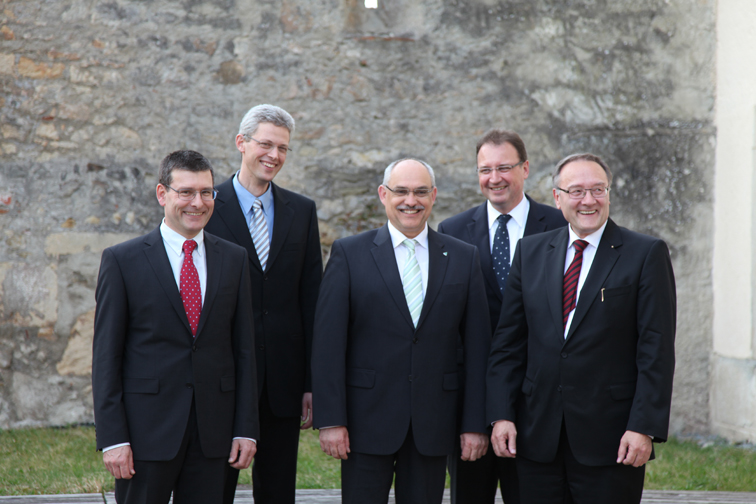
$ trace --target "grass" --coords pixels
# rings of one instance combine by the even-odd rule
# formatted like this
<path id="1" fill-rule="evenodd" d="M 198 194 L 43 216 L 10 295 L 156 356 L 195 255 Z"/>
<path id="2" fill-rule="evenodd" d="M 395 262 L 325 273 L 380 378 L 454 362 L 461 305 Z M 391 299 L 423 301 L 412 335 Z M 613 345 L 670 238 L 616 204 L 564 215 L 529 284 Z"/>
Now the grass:
<path id="1" fill-rule="evenodd" d="M 94 493 L 113 491 L 113 479 L 102 465 L 101 454 L 95 451 L 94 427 L 71 427 L 70 428 L 26 429 L 0 431 L 0 496 L 16 495 L 70 493 Z M 672 438 L 667 444 L 655 445 L 657 459 L 647 466 L 646 488 L 672 490 L 756 491 L 756 450 L 731 445 L 722 441 L 699 444 L 695 441 Z M 302 432 L 300 447 L 297 480 L 297 488 L 340 488 L 340 463 L 321 452 L 316 431 Z M 251 471 L 247 470 L 240 474 L 240 484 L 251 484 Z"/>

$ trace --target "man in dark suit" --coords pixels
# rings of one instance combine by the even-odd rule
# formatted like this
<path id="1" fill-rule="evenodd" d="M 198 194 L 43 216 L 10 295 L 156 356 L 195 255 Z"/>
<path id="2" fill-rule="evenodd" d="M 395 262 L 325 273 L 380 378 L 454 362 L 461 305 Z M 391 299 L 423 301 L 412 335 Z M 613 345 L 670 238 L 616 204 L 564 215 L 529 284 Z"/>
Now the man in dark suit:
<path id="1" fill-rule="evenodd" d="M 560 211 L 553 207 L 535 202 L 524 193 L 524 183 L 529 174 L 529 163 L 524 142 L 518 134 L 509 130 L 491 129 L 476 144 L 477 172 L 481 192 L 487 201 L 442 222 L 438 227 L 438 231 L 477 246 L 480 254 L 492 329 L 496 329 L 501 309 L 502 295 L 510 265 L 518 241 L 523 237 L 565 226 L 566 222 Z M 462 461 L 457 449 L 447 462 L 451 479 L 451 504 L 492 504 L 500 481 L 502 498 L 505 504 L 520 504 L 515 460 L 495 456 L 493 450 L 488 450 L 484 456 L 474 462 Z M 492 253 L 502 256 L 494 260 Z M 505 227 L 499 224 L 506 221 Z"/>
<path id="2" fill-rule="evenodd" d="M 326 269 L 317 308 L 313 349 L 313 383 L 315 427 L 319 428 L 322 451 L 342 460 L 342 497 L 345 504 L 386 503 L 395 473 L 396 502 L 439 504 L 443 496 L 446 457 L 454 450 L 458 398 L 464 383 L 464 405 L 462 411 L 462 458 L 473 461 L 483 454 L 488 444 L 484 414 L 485 363 L 490 341 L 490 327 L 486 312 L 483 282 L 476 248 L 451 237 L 434 232 L 426 225 L 437 193 L 432 167 L 418 160 L 404 159 L 388 165 L 378 191 L 389 221 L 384 227 L 334 242 Z M 457 367 L 457 342 L 461 338 L 465 355 L 464 380 Z"/>
<path id="3" fill-rule="evenodd" d="M 667 247 L 664 241 L 619 227 L 609 217 L 611 171 L 604 161 L 591 153 L 568 156 L 557 165 L 553 178 L 555 199 L 570 227 L 523 238 L 518 246 L 506 288 L 500 320 L 493 339 L 487 379 L 488 420 L 495 423 L 491 441 L 498 456 L 516 457 L 523 503 L 561 503 L 568 493 L 576 503 L 640 503 L 646 463 L 653 454 L 652 443 L 667 440 L 674 367 L 674 341 L 676 325 L 676 300 L 674 276 Z"/>
<path id="4" fill-rule="evenodd" d="M 312 200 L 278 186 L 272 182 L 286 161 L 294 120 L 284 109 L 271 105 L 259 105 L 249 110 L 241 122 L 235 145 L 242 155 L 240 170 L 219 186 L 214 213 L 207 225 L 207 231 L 244 247 L 248 251 L 252 301 L 249 308 L 254 314 L 257 366 L 258 396 L 250 396 L 248 400 L 259 398 L 261 436 L 252 472 L 254 497 L 257 504 L 294 504 L 295 498 L 297 457 L 300 427 L 306 429 L 312 426 L 312 401 L 310 367 L 314 313 L 323 271 L 316 208 Z M 233 503 L 239 471 L 230 470 L 223 503 Z"/>
<path id="5" fill-rule="evenodd" d="M 209 162 L 195 151 L 178 151 L 168 155 L 161 163 L 156 194 L 166 216 L 159 228 L 146 235 L 104 250 L 97 285 L 92 378 L 98 449 L 103 450 L 103 462 L 116 479 L 116 498 L 119 503 L 167 504 L 173 491 L 174 502 L 206 504 L 221 501 L 228 464 L 236 468 L 248 467 L 256 450 L 254 441 L 259 433 L 256 402 L 249 401 L 256 393 L 254 344 L 246 250 L 202 231 L 214 208 L 213 170 Z"/>

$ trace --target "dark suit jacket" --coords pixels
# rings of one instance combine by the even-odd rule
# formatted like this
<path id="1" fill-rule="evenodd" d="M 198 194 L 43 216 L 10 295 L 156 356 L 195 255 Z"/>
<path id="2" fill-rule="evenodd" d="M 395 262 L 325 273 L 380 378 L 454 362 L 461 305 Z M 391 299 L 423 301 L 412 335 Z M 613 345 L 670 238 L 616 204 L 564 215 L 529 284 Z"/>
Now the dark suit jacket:
<path id="1" fill-rule="evenodd" d="M 478 247 L 485 284 L 492 330 L 496 328 L 501 310 L 502 302 L 502 294 L 494 273 L 491 254 L 487 210 L 487 201 L 479 206 L 470 209 L 445 220 L 438 225 L 438 232 L 450 235 Z M 566 222 L 561 211 L 553 207 L 536 202 L 526 195 L 530 205 L 524 232 L 524 237 L 565 226 Z"/>
<path id="2" fill-rule="evenodd" d="M 109 248 L 103 252 L 96 292 L 96 305 L 92 376 L 97 444 L 98 449 L 130 441 L 135 459 L 144 460 L 170 460 L 177 454 L 185 431 L 193 397 L 196 407 L 200 442 L 205 457 L 228 457 L 233 437 L 258 438 L 257 404 L 247 400 L 256 393 L 252 320 L 248 310 L 250 299 L 246 253 L 242 248 L 205 233 L 207 276 L 206 292 L 196 337 L 192 337 L 191 330 L 159 228 L 150 233 Z"/>
<path id="3" fill-rule="evenodd" d="M 417 329 L 413 325 L 405 297 L 388 228 L 384 227 L 336 241 L 326 268 L 317 309 L 313 353 L 313 394 L 315 427 L 348 426 L 351 451 L 377 455 L 396 453 L 405 439 L 411 422 L 415 444 L 421 455 L 436 456 L 451 454 L 456 438 L 457 397 L 462 383 L 457 366 L 457 341 L 461 336 L 465 349 L 466 371 L 462 428 L 464 432 L 485 432 L 485 363 L 489 347 L 490 331 L 485 305 L 485 296 L 477 249 L 456 239 L 429 230 L 429 282 Z"/>
<path id="4" fill-rule="evenodd" d="M 252 288 L 252 311 L 254 315 L 256 346 L 258 388 L 266 387 L 272 412 L 278 417 L 293 417 L 301 415 L 302 393 L 311 391 L 310 364 L 314 315 L 323 269 L 315 202 L 305 197 L 272 184 L 275 214 L 271 245 L 266 272 L 262 271 L 243 211 L 240 207 L 231 178 L 218 186 L 214 212 L 205 229 L 209 232 L 245 247 L 249 257 L 249 276 Z"/>
<path id="5" fill-rule="evenodd" d="M 517 249 L 505 291 L 501 317 L 493 339 L 488 372 L 488 418 L 490 422 L 505 419 L 517 423 L 517 455 L 539 462 L 554 461 L 563 418 L 571 450 L 580 463 L 593 466 L 615 464 L 621 437 L 628 430 L 654 436 L 655 441 L 667 440 L 675 356 L 676 305 L 675 282 L 667 246 L 664 241 L 619 227 L 610 218 L 602 236 L 594 261 L 582 288 L 567 339 L 563 338 L 562 297 L 564 267 L 568 238 L 567 227 L 522 239 Z"/>

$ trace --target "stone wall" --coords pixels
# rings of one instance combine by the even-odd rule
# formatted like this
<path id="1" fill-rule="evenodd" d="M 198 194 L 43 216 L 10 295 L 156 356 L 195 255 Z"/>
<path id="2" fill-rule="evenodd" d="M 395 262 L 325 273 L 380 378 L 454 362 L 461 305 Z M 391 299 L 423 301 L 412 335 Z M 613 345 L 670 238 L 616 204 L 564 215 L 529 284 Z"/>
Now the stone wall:
<path id="1" fill-rule="evenodd" d="M 413 155 L 427 159 L 437 170 L 439 193 L 432 224 L 481 201 L 474 172 L 474 142 L 488 127 L 503 126 L 519 131 L 528 145 L 532 171 L 526 189 L 538 201 L 550 200 L 549 170 L 563 155 L 588 149 L 605 157 L 616 172 L 611 215 L 622 225 L 664 238 L 669 243 L 677 276 L 679 304 L 678 357 L 672 431 L 706 432 L 709 425 L 708 394 L 712 315 L 711 271 L 713 128 L 715 25 L 715 0 L 379 0 L 379 9 L 365 9 L 361 0 L 17 0 L 3 0 L 0 29 L 0 427 L 91 421 L 90 355 L 95 286 L 101 249 L 156 227 L 162 214 L 154 196 L 156 164 L 172 149 L 193 148 L 209 156 L 222 180 L 238 168 L 239 157 L 232 142 L 242 115 L 252 104 L 275 103 L 289 110 L 298 121 L 291 155 L 276 181 L 317 200 L 323 243 L 381 224 L 385 218 L 376 193 L 382 169 L 398 156 Z"/>

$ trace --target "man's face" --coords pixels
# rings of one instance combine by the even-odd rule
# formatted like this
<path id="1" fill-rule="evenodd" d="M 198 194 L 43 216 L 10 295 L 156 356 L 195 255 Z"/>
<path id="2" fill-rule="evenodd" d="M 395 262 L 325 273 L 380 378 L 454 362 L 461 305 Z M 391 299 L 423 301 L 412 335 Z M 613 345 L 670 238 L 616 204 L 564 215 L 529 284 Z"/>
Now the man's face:
<path id="1" fill-rule="evenodd" d="M 283 166 L 286 159 L 285 147 L 289 147 L 290 133 L 285 127 L 277 126 L 271 123 L 261 123 L 251 136 L 256 140 L 245 141 L 242 135 L 236 135 L 236 146 L 242 154 L 241 179 L 242 184 L 246 187 L 251 184 L 251 186 L 263 190 L 257 196 L 261 195 Z"/>
<path id="2" fill-rule="evenodd" d="M 431 214 L 432 207 L 436 199 L 437 189 L 432 184 L 430 175 L 426 167 L 414 160 L 405 160 L 395 166 L 391 173 L 390 179 L 387 185 L 394 190 L 412 190 L 425 189 L 430 191 L 426 196 L 419 198 L 411 192 L 405 196 L 398 196 L 382 185 L 379 188 L 379 196 L 386 210 L 387 217 L 394 227 L 407 237 L 414 238 L 423 230 L 427 221 Z"/>
<path id="3" fill-rule="evenodd" d="M 553 193 L 557 207 L 562 211 L 565 218 L 570 224 L 572 229 L 580 238 L 584 238 L 598 230 L 608 220 L 610 201 L 608 191 L 605 197 L 597 199 L 588 190 L 582 199 L 572 199 L 570 195 L 557 189 L 553 189 Z M 562 168 L 557 185 L 562 189 L 569 190 L 575 188 L 589 189 L 597 187 L 608 187 L 608 178 L 603 168 L 595 162 L 583 160 L 578 160 L 569 163 Z"/>
<path id="4" fill-rule="evenodd" d="M 478 171 L 483 168 L 491 169 L 491 174 L 484 174 L 478 173 L 481 192 L 486 199 L 491 202 L 492 206 L 500 212 L 505 214 L 510 212 L 522 200 L 525 180 L 529 174 L 529 162 L 526 161 L 519 165 L 520 159 L 517 150 L 508 142 L 501 145 L 485 144 L 480 148 L 477 158 Z M 504 174 L 495 169 L 500 166 L 515 166 Z"/>
<path id="5" fill-rule="evenodd" d="M 205 226 L 212 214 L 214 207 L 214 200 L 203 200 L 200 195 L 200 191 L 205 190 L 213 191 L 213 179 L 210 171 L 194 172 L 178 169 L 172 171 L 171 190 L 159 183 L 156 190 L 158 202 L 164 208 L 166 225 L 186 238 L 190 239 L 197 235 Z M 181 200 L 178 193 L 183 190 L 192 190 L 197 192 L 191 201 Z"/>

